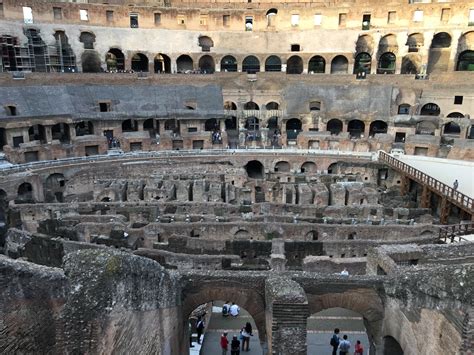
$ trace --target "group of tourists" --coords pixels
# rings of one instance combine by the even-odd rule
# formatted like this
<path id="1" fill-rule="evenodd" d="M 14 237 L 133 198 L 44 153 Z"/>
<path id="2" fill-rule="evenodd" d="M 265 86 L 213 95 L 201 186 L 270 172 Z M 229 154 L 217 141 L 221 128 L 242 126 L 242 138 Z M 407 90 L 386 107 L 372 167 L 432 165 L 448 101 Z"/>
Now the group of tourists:
<path id="1" fill-rule="evenodd" d="M 249 351 L 250 337 L 253 336 L 251 323 L 247 322 L 245 326 L 240 330 L 240 336 L 234 335 L 231 340 L 229 345 L 229 341 L 227 338 L 227 332 L 225 332 L 221 335 L 220 344 L 222 351 L 222 355 L 227 355 L 230 346 L 230 355 L 239 355 L 241 351 Z"/>
<path id="2" fill-rule="evenodd" d="M 342 340 L 339 336 L 340 330 L 336 328 L 330 340 L 330 344 L 333 349 L 332 355 L 337 355 L 337 351 L 339 350 L 339 355 L 348 355 L 351 347 L 351 343 L 348 339 L 348 335 L 343 335 Z M 363 355 L 364 350 L 360 340 L 357 340 L 354 349 L 354 355 Z"/>
<path id="3" fill-rule="evenodd" d="M 231 316 L 234 317 L 238 316 L 240 312 L 240 307 L 236 304 L 233 301 L 232 304 L 229 304 L 229 301 L 226 301 L 223 306 L 222 309 L 222 315 L 225 317 Z"/>

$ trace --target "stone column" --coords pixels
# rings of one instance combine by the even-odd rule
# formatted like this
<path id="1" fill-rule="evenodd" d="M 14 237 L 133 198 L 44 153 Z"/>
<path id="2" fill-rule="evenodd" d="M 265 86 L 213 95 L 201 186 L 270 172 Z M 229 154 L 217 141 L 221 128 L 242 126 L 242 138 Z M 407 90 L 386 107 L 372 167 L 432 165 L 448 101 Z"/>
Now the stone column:
<path id="1" fill-rule="evenodd" d="M 45 138 L 47 143 L 51 143 L 52 141 L 52 126 L 46 126 L 44 127 L 45 129 Z"/>
<path id="2" fill-rule="evenodd" d="M 309 314 L 308 300 L 302 287 L 297 283 L 289 278 L 279 277 L 271 277 L 265 281 L 266 315 L 266 325 L 268 341 L 269 345 L 268 354 L 278 354 L 307 355 L 307 318 Z"/>
<path id="3" fill-rule="evenodd" d="M 448 72 L 452 72 L 456 70 L 457 64 L 457 58 L 459 42 L 459 39 L 462 34 L 462 31 L 456 30 L 452 32 L 452 40 L 450 49 L 451 49 L 449 62 L 448 67 Z"/>

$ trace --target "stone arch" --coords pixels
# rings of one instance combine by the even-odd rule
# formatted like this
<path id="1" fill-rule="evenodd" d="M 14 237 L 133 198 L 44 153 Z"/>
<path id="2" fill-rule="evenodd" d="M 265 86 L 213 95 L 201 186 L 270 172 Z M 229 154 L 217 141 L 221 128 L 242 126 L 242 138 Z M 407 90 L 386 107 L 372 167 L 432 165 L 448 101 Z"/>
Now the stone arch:
<path id="1" fill-rule="evenodd" d="M 264 167 L 262 163 L 260 161 L 256 160 L 250 160 L 245 166 L 246 171 L 249 178 L 258 179 L 263 179 L 265 174 L 264 171 Z"/>
<path id="2" fill-rule="evenodd" d="M 380 39 L 378 49 L 378 53 L 384 53 L 388 52 L 397 53 L 398 51 L 398 44 L 397 37 L 393 34 L 387 34 Z"/>
<path id="3" fill-rule="evenodd" d="M 269 56 L 265 61 L 265 72 L 281 72 L 282 67 L 282 63 L 280 58 L 278 56 L 272 55 L 273 56 Z"/>
<path id="4" fill-rule="evenodd" d="M 259 105 L 256 103 L 252 101 L 250 101 L 244 104 L 244 110 L 259 110 Z"/>
<path id="5" fill-rule="evenodd" d="M 276 163 L 274 169 L 275 172 L 290 172 L 291 168 L 291 166 L 289 162 L 287 161 L 280 161 Z"/>
<path id="6" fill-rule="evenodd" d="M 266 110 L 278 110 L 279 108 L 279 104 L 276 102 L 274 101 L 270 101 L 272 102 L 268 102 L 265 106 Z"/>
<path id="7" fill-rule="evenodd" d="M 373 137 L 376 134 L 386 134 L 387 132 L 388 126 L 386 122 L 380 120 L 376 120 L 376 121 L 371 122 L 369 132 L 369 136 Z"/>
<path id="8" fill-rule="evenodd" d="M 413 34 L 408 35 L 406 44 L 408 47 L 408 52 L 418 52 L 420 48 L 424 46 L 424 39 L 423 34 L 419 33 L 413 33 Z"/>
<path id="9" fill-rule="evenodd" d="M 116 200 L 116 196 L 114 191 L 110 190 L 105 190 L 107 191 L 103 191 L 96 197 L 96 201 L 99 202 L 115 202 Z"/>
<path id="10" fill-rule="evenodd" d="M 251 74 L 253 74 L 260 71 L 260 62 L 258 58 L 252 55 L 245 57 L 242 64 L 242 71 Z"/>
<path id="11" fill-rule="evenodd" d="M 330 132 L 331 132 L 332 135 L 338 135 L 341 131 L 342 133 L 343 125 L 343 124 L 341 120 L 337 119 L 332 119 L 327 122 L 326 130 Z"/>
<path id="12" fill-rule="evenodd" d="M 124 71 L 125 69 L 125 57 L 123 53 L 120 49 L 116 48 L 112 48 L 107 52 L 105 60 L 108 72 L 109 71 Z"/>
<path id="13" fill-rule="evenodd" d="M 446 72 L 448 69 L 450 59 L 451 45 L 452 40 L 451 35 L 445 32 L 441 32 L 434 35 L 430 48 L 429 55 L 427 73 L 440 72 Z"/>
<path id="14" fill-rule="evenodd" d="M 275 8 L 271 8 L 266 12 L 267 22 L 267 26 L 269 27 L 274 26 L 274 21 L 276 14 L 277 16 L 278 10 Z"/>
<path id="15" fill-rule="evenodd" d="M 147 56 L 145 54 L 141 53 L 136 53 L 132 56 L 131 63 L 131 68 L 133 71 L 140 72 L 148 72 L 149 68 L 149 60 Z"/>
<path id="16" fill-rule="evenodd" d="M 223 72 L 237 72 L 238 68 L 237 65 L 237 61 L 235 57 L 230 55 L 227 55 L 222 58 L 220 63 L 221 68 L 219 69 Z"/>
<path id="17" fill-rule="evenodd" d="M 292 118 L 287 121 L 285 126 L 286 128 L 287 139 L 292 139 L 292 140 L 296 139 L 299 134 L 302 130 L 302 123 L 300 119 L 296 118 Z"/>
<path id="18" fill-rule="evenodd" d="M 20 184 L 17 190 L 17 197 L 15 201 L 17 203 L 34 203 L 33 190 L 32 184 L 28 182 L 23 182 L 25 183 Z"/>
<path id="19" fill-rule="evenodd" d="M 449 118 L 463 118 L 465 117 L 462 113 L 458 112 L 452 112 L 446 116 Z"/>
<path id="20" fill-rule="evenodd" d="M 155 56 L 154 61 L 154 72 L 157 73 L 171 73 L 171 58 L 164 54 L 159 53 Z"/>
<path id="21" fill-rule="evenodd" d="M 452 121 L 446 123 L 443 128 L 443 133 L 444 135 L 448 135 L 459 136 L 461 132 L 461 130 L 460 126 L 456 123 Z"/>
<path id="22" fill-rule="evenodd" d="M 286 69 L 287 74 L 301 74 L 303 71 L 303 61 L 300 56 L 295 55 L 290 57 L 287 61 L 287 71 Z"/>
<path id="23" fill-rule="evenodd" d="M 92 50 L 85 50 L 81 56 L 81 58 L 82 72 L 87 73 L 98 73 L 102 71 L 101 64 L 101 60 L 99 55 L 96 51 Z"/>
<path id="24" fill-rule="evenodd" d="M 332 60 L 331 65 L 331 74 L 347 74 L 348 72 L 348 60 L 345 56 L 341 55 L 338 55 Z"/>
<path id="25" fill-rule="evenodd" d="M 231 101 L 225 101 L 224 104 L 224 110 L 237 110 L 237 104 L 236 106 L 235 102 Z"/>
<path id="26" fill-rule="evenodd" d="M 94 49 L 94 44 L 96 40 L 96 37 L 94 33 L 87 31 L 82 31 L 80 35 L 79 40 L 84 45 L 84 49 Z"/>
<path id="27" fill-rule="evenodd" d="M 401 70 L 401 74 L 419 74 L 421 71 L 422 60 L 420 55 L 418 54 L 411 53 L 403 57 L 402 62 Z"/>
<path id="28" fill-rule="evenodd" d="M 315 230 L 311 230 L 305 234 L 305 236 L 304 240 L 307 241 L 315 241 L 319 240 L 319 232 Z"/>
<path id="29" fill-rule="evenodd" d="M 370 55 L 373 54 L 374 42 L 372 36 L 365 34 L 359 36 L 357 41 L 355 50 L 357 54 L 364 53 L 364 52 Z"/>
<path id="30" fill-rule="evenodd" d="M 396 64 L 396 57 L 394 53 L 390 52 L 386 52 L 379 56 L 377 70 L 377 74 L 395 74 Z"/>
<path id="31" fill-rule="evenodd" d="M 204 55 L 199 59 L 198 66 L 201 73 L 207 74 L 211 74 L 215 72 L 215 65 L 214 58 L 209 55 Z"/>
<path id="32" fill-rule="evenodd" d="M 365 74 L 370 74 L 371 70 L 371 64 L 372 58 L 370 54 L 366 52 L 363 52 L 358 54 L 355 58 L 354 67 L 353 73 L 356 74 L 363 72 L 367 73 Z"/>
<path id="33" fill-rule="evenodd" d="M 425 116 L 439 116 L 440 114 L 440 108 L 437 104 L 433 103 L 428 103 L 424 105 L 423 105 L 420 111 L 420 115 Z"/>
<path id="34" fill-rule="evenodd" d="M 209 52 L 210 50 L 214 45 L 214 43 L 211 37 L 207 36 L 199 36 L 198 40 L 198 44 L 202 49 L 203 52 Z"/>
<path id="35" fill-rule="evenodd" d="M 182 55 L 178 57 L 176 61 L 177 65 L 177 69 L 178 73 L 183 73 L 188 72 L 193 70 L 193 61 L 191 57 L 187 55 Z"/>
<path id="36" fill-rule="evenodd" d="M 90 121 L 82 121 L 75 124 L 75 130 L 76 136 L 93 135 L 94 133 L 93 123 Z"/>
<path id="37" fill-rule="evenodd" d="M 301 167 L 300 171 L 303 173 L 316 173 L 317 171 L 317 165 L 313 162 L 307 161 L 302 164 Z"/>
<path id="38" fill-rule="evenodd" d="M 348 131 L 351 138 L 360 138 L 364 132 L 365 128 L 365 124 L 363 121 L 355 119 L 348 122 L 347 131 Z"/>
<path id="39" fill-rule="evenodd" d="M 74 72 L 76 69 L 76 57 L 72 48 L 69 42 L 68 37 L 64 30 L 58 30 L 54 32 L 54 37 L 56 42 L 57 50 L 59 57 L 60 64 L 58 69 L 65 72 Z"/>
<path id="40" fill-rule="evenodd" d="M 398 114 L 407 115 L 411 112 L 410 111 L 411 106 L 408 104 L 402 104 L 398 106 Z"/>
<path id="41" fill-rule="evenodd" d="M 138 131 L 138 123 L 136 120 L 128 119 L 126 120 L 124 120 L 121 125 L 122 131 L 123 132 L 129 132 Z"/>
<path id="42" fill-rule="evenodd" d="M 238 230 L 233 231 L 232 235 L 233 233 L 234 238 L 243 239 L 250 239 L 250 234 L 246 229 L 238 228 L 236 229 Z"/>
<path id="43" fill-rule="evenodd" d="M 325 69 L 326 63 L 325 59 L 321 56 L 317 55 L 312 57 L 309 61 L 308 66 L 308 73 L 312 74 L 317 73 L 325 73 Z"/>
<path id="44" fill-rule="evenodd" d="M 402 355 L 405 353 L 404 352 L 400 344 L 394 337 L 387 335 L 383 337 L 383 354 L 386 355 Z"/>
<path id="45" fill-rule="evenodd" d="M 461 53 L 458 58 L 456 69 L 458 71 L 474 71 L 474 50 L 466 50 Z"/>

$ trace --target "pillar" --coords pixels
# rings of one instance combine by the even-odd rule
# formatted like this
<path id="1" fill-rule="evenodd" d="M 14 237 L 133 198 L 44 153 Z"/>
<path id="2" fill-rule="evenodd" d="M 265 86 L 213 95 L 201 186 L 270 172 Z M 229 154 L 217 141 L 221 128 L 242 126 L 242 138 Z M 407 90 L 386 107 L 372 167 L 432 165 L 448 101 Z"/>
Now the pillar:
<path id="1" fill-rule="evenodd" d="M 268 341 L 268 354 L 282 354 L 307 355 L 307 319 L 309 315 L 309 310 L 308 301 L 304 290 L 299 284 L 288 278 L 275 276 L 267 279 L 265 283 L 266 315 L 266 326 Z"/>
<path id="2" fill-rule="evenodd" d="M 45 138 L 47 143 L 51 143 L 52 141 L 52 126 L 44 126 L 45 132 Z"/>
<path id="3" fill-rule="evenodd" d="M 456 70 L 457 62 L 457 55 L 460 36 L 462 35 L 462 31 L 457 30 L 454 31 L 452 31 L 452 37 L 450 57 L 448 67 L 448 72 L 452 72 Z"/>
<path id="4" fill-rule="evenodd" d="M 450 203 L 444 195 L 441 199 L 440 206 L 440 223 L 443 224 L 447 224 L 451 205 Z"/>
<path id="5" fill-rule="evenodd" d="M 407 176 L 403 175 L 401 177 L 401 183 L 400 187 L 401 195 L 404 196 L 408 194 L 410 186 L 410 180 Z"/>
<path id="6" fill-rule="evenodd" d="M 430 208 L 431 204 L 431 191 L 428 187 L 427 185 L 423 185 L 423 188 L 421 198 L 421 207 L 424 208 Z"/>

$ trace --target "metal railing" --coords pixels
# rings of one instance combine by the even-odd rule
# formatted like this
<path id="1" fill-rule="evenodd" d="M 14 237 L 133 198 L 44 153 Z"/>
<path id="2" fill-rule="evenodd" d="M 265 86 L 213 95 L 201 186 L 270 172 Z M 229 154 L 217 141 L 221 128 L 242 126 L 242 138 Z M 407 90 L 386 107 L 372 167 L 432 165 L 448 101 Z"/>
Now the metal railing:
<path id="1" fill-rule="evenodd" d="M 473 207 L 474 205 L 474 199 L 458 191 L 436 179 L 405 163 L 393 157 L 384 151 L 379 151 L 379 160 L 383 162 L 394 169 L 403 173 L 413 180 L 421 184 L 426 185 L 433 191 L 440 195 L 458 207 L 472 214 L 474 213 Z"/>
<path id="2" fill-rule="evenodd" d="M 441 227 L 439 233 L 439 238 L 442 242 L 446 243 L 451 242 L 451 243 L 456 242 L 467 241 L 463 236 L 467 235 L 474 234 L 474 223 L 464 223 L 462 224 L 452 225 Z"/>

